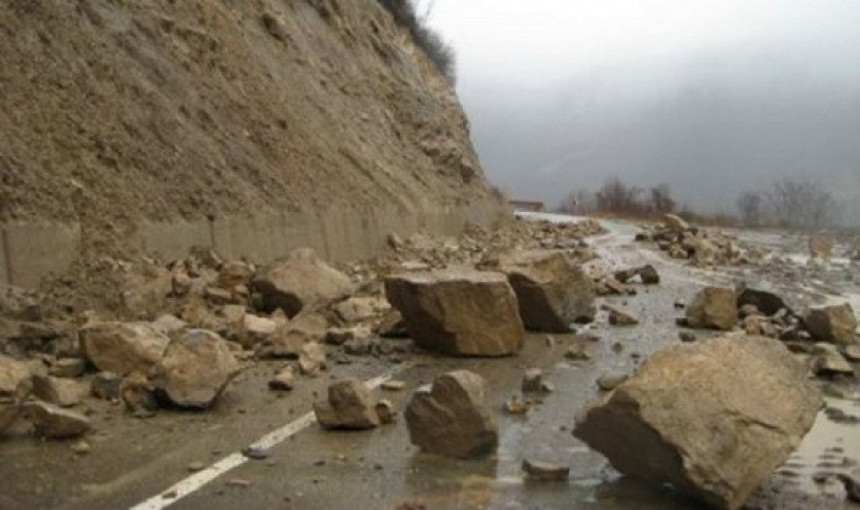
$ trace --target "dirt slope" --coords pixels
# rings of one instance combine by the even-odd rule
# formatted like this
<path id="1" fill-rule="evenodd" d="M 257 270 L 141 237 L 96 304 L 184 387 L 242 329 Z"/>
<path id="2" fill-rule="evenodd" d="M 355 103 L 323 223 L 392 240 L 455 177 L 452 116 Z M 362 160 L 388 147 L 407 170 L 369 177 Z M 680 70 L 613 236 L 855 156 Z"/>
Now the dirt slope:
<path id="1" fill-rule="evenodd" d="M 419 204 L 494 203 L 468 137 L 468 123 L 449 84 L 376 0 L 34 0 L 0 4 L 0 221 L 43 219 L 88 222 L 129 222 L 280 210 L 303 210 L 400 204 L 406 209 Z"/>

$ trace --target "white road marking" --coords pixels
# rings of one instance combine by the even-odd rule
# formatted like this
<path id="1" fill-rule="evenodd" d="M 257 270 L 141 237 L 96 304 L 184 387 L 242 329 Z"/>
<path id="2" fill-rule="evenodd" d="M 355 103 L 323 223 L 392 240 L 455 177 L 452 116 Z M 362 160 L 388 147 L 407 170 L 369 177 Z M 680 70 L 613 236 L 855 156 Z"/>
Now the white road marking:
<path id="1" fill-rule="evenodd" d="M 161 510 L 175 503 L 181 499 L 195 492 L 222 475 L 246 463 L 249 459 L 239 452 L 235 452 L 218 461 L 207 468 L 191 475 L 156 495 L 132 507 L 131 510 Z M 250 446 L 268 449 L 280 443 L 316 422 L 315 413 L 309 412 L 290 423 L 265 435 Z M 406 363 L 393 370 L 369 380 L 364 383 L 369 389 L 375 389 L 398 373 L 411 367 L 411 363 Z"/>

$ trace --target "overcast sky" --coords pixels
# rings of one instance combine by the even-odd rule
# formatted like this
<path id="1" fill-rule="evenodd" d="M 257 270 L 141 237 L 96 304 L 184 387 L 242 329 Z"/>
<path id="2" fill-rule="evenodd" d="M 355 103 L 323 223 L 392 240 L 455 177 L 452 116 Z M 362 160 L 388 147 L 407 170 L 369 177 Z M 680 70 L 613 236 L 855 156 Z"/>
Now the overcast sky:
<path id="1" fill-rule="evenodd" d="M 458 91 L 473 125 L 473 136 L 488 177 L 513 195 L 556 203 L 567 190 L 580 186 L 595 188 L 607 177 L 615 174 L 642 186 L 669 181 L 678 197 L 704 209 L 730 209 L 739 190 L 763 186 L 779 175 L 825 178 L 850 184 L 835 186 L 837 192 L 860 203 L 860 50 L 860 2 L 851 0 L 673 0 L 434 0 L 430 21 L 458 51 Z"/>

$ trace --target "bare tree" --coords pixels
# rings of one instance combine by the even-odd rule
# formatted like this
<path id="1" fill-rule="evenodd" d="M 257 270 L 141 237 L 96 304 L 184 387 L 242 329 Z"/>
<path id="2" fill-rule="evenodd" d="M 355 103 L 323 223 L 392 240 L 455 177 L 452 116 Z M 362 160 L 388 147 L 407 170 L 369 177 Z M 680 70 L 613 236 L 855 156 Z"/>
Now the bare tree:
<path id="1" fill-rule="evenodd" d="M 617 214 L 641 214 L 645 208 L 639 199 L 643 189 L 634 186 L 627 186 L 617 177 L 612 177 L 606 181 L 599 191 L 596 192 L 597 209 L 602 212 L 607 212 Z"/>
<path id="2" fill-rule="evenodd" d="M 649 207 L 652 211 L 658 214 L 665 214 L 673 212 L 676 207 L 676 202 L 671 197 L 671 191 L 668 184 L 663 183 L 655 187 L 651 188 L 650 193 L 651 194 Z"/>
<path id="3" fill-rule="evenodd" d="M 771 213 L 778 226 L 786 228 L 809 229 L 821 228 L 832 221 L 835 213 L 835 203 L 830 193 L 821 187 L 818 183 L 810 181 L 801 181 L 787 178 L 775 182 L 766 194 Z"/>
<path id="4" fill-rule="evenodd" d="M 593 214 L 596 210 L 596 200 L 594 194 L 588 190 L 575 190 L 570 192 L 559 204 L 557 208 L 558 212 L 566 214 L 581 215 Z"/>
<path id="5" fill-rule="evenodd" d="M 763 198 L 761 193 L 754 191 L 745 191 L 738 197 L 736 205 L 742 221 L 745 226 L 752 227 L 762 226 L 763 222 Z"/>

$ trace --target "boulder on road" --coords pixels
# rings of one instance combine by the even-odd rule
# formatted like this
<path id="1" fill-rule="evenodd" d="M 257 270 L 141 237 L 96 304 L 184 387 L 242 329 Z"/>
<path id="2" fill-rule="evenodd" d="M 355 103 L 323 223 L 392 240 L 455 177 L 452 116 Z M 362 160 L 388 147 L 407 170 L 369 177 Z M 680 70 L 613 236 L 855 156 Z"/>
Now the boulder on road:
<path id="1" fill-rule="evenodd" d="M 306 309 L 320 307 L 349 296 L 354 292 L 353 284 L 347 275 L 333 268 L 320 259 L 311 248 L 302 248 L 294 251 L 286 258 L 275 262 L 254 278 L 251 285 L 252 290 L 261 293 L 265 310 L 271 312 L 280 308 L 291 318 Z"/>
<path id="2" fill-rule="evenodd" d="M 809 309 L 804 318 L 804 322 L 811 335 L 818 341 L 833 343 L 841 345 L 853 345 L 856 341 L 856 335 L 857 321 L 852 308 L 850 304 L 846 303 L 841 305 Z"/>
<path id="3" fill-rule="evenodd" d="M 182 407 L 201 408 L 209 407 L 221 393 L 233 377 L 239 373 L 240 366 L 226 342 L 214 332 L 196 329 L 187 331 L 180 337 L 170 342 L 162 360 L 155 368 L 151 378 L 153 385 L 175 404 Z"/>
<path id="4" fill-rule="evenodd" d="M 729 330 L 733 328 L 738 319 L 738 310 L 735 292 L 731 289 L 718 287 L 706 287 L 699 292 L 687 309 L 686 315 L 687 325 L 693 328 L 708 328 L 724 330 Z"/>
<path id="5" fill-rule="evenodd" d="M 763 290 L 751 288 L 744 288 L 737 294 L 737 306 L 740 310 L 743 307 L 755 307 L 756 310 L 768 316 L 772 316 L 778 313 L 782 309 L 791 310 L 782 298 L 775 293 Z"/>
<path id="6" fill-rule="evenodd" d="M 514 353 L 521 349 L 524 339 L 524 328 L 519 314 L 516 296 L 504 274 L 461 269 L 395 275 L 386 279 L 385 286 L 388 299 L 403 315 L 408 330 L 417 345 L 424 348 L 458 356 L 502 356 Z"/>
<path id="7" fill-rule="evenodd" d="M 86 433 L 91 427 L 91 422 L 87 417 L 79 413 L 61 408 L 52 404 L 41 402 L 30 402 L 24 405 L 24 413 L 39 434 L 52 439 L 62 439 L 76 437 Z"/>
<path id="8" fill-rule="evenodd" d="M 778 341 L 762 337 L 725 337 L 694 344 L 676 344 L 657 353 L 632 376 L 607 395 L 590 405 L 578 416 L 574 434 L 607 457 L 615 468 L 623 473 L 661 484 L 667 483 L 716 507 L 739 508 L 766 477 L 786 460 L 812 426 L 821 404 L 820 392 L 806 377 L 806 368 Z"/>
<path id="9" fill-rule="evenodd" d="M 343 429 L 358 430 L 374 428 L 380 425 L 380 420 L 376 408 L 377 402 L 368 388 L 361 382 L 353 378 L 348 378 L 329 385 L 327 401 L 315 403 L 313 407 L 318 421 L 324 429 Z"/>
<path id="10" fill-rule="evenodd" d="M 80 403 L 90 394 L 91 388 L 89 382 L 70 379 L 56 378 L 57 377 L 37 375 L 33 377 L 33 394 L 38 398 L 46 402 L 57 405 L 61 407 L 71 407 Z"/>
<path id="11" fill-rule="evenodd" d="M 80 330 L 81 347 L 88 360 L 101 371 L 108 371 L 123 375 L 136 371 L 145 373 L 161 360 L 171 339 L 149 323 L 100 322 L 88 325 Z"/>
<path id="12" fill-rule="evenodd" d="M 495 450 L 498 444 L 498 428 L 487 400 L 487 389 L 484 379 L 470 371 L 460 370 L 444 374 L 435 380 L 430 391 L 417 391 L 404 412 L 411 443 L 427 452 L 451 457 L 466 458 L 485 455 Z"/>
<path id="13" fill-rule="evenodd" d="M 592 322 L 596 312 L 594 286 L 592 280 L 586 275 L 581 266 L 573 263 L 563 252 L 553 250 L 514 251 L 500 258 L 500 270 L 506 274 L 509 282 L 516 294 L 522 319 L 526 328 L 535 331 L 564 333 L 569 331 L 571 322 Z"/>

